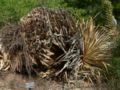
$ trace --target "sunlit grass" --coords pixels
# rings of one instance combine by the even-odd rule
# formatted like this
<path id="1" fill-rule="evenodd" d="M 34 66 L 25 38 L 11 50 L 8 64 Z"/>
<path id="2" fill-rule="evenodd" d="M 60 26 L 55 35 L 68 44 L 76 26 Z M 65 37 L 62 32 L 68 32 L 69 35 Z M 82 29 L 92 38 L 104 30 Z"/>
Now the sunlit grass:
<path id="1" fill-rule="evenodd" d="M 0 26 L 6 22 L 14 22 L 19 20 L 20 18 L 21 17 L 27 13 L 33 8 L 37 6 L 39 4 L 38 1 L 39 0 L 0 0 Z"/>

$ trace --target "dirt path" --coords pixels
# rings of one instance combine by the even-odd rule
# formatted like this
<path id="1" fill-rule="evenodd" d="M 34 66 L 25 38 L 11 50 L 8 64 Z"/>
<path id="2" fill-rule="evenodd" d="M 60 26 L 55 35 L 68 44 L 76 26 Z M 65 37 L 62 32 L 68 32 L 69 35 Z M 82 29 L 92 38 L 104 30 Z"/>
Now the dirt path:
<path id="1" fill-rule="evenodd" d="M 33 78 L 29 79 L 28 79 L 19 75 L 14 74 L 10 73 L 4 73 L 0 74 L 0 90 L 111 90 L 109 89 L 104 86 L 99 87 L 95 87 L 91 85 L 86 84 L 88 83 L 80 82 L 80 84 L 78 86 L 81 88 L 75 88 L 74 85 L 71 84 L 70 87 L 65 85 L 64 86 L 60 83 L 55 83 L 57 82 L 47 80 L 39 79 L 34 79 L 36 78 L 32 79 Z M 33 89 L 28 89 L 26 88 L 27 84 L 27 83 L 31 83 L 34 84 L 33 87 Z"/>

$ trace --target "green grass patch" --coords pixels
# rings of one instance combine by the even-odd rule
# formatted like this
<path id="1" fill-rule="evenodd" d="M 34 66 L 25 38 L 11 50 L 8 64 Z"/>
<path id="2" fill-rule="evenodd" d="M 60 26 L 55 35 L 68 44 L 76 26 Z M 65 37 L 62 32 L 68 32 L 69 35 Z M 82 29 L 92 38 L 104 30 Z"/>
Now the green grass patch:
<path id="1" fill-rule="evenodd" d="M 0 0 L 0 26 L 7 22 L 14 22 L 19 20 L 20 18 L 21 17 L 27 13 L 33 8 L 35 7 L 39 4 L 38 1 L 39 0 Z"/>
<path id="2" fill-rule="evenodd" d="M 112 78 L 117 80 L 120 81 L 120 58 L 113 58 L 111 61 L 111 67 L 109 69 L 109 74 L 108 75 Z"/>

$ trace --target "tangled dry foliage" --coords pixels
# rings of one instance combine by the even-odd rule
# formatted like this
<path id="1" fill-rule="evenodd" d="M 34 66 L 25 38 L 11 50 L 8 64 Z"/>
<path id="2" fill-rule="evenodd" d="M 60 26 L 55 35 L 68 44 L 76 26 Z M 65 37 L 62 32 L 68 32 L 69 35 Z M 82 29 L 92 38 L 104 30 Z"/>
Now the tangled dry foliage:
<path id="1" fill-rule="evenodd" d="M 102 69 L 106 68 L 108 64 L 107 64 L 111 54 L 110 52 L 111 48 L 111 44 L 112 42 L 107 34 L 103 28 L 97 27 L 94 24 L 92 19 L 91 19 L 86 22 L 77 23 L 70 15 L 70 14 L 63 10 L 55 10 L 44 8 L 39 7 L 34 9 L 30 12 L 30 13 L 22 18 L 21 19 L 19 24 L 15 25 L 10 25 L 6 26 L 2 29 L 1 36 L 0 45 L 1 55 L 0 66 L 0 70 L 12 70 L 12 71 L 26 74 L 31 75 L 34 73 L 38 75 L 43 78 L 56 78 L 62 80 L 67 80 L 76 78 L 77 79 L 81 79 L 98 80 L 98 79 L 101 75 L 100 73 Z"/>

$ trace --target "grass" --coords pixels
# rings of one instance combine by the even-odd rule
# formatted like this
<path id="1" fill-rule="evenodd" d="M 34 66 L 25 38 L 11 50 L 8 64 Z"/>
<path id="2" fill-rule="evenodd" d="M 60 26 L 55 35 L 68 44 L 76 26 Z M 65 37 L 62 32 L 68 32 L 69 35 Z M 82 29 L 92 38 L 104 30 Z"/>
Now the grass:
<path id="1" fill-rule="evenodd" d="M 114 89 L 111 90 L 119 90 L 120 89 L 119 84 L 120 86 L 120 38 L 119 35 L 116 41 L 116 45 L 114 49 L 113 50 L 113 56 L 111 60 L 110 65 L 111 65 L 108 69 L 107 75 L 110 86 Z"/>
<path id="2" fill-rule="evenodd" d="M 39 0 L 0 0 L 0 25 L 1 27 L 4 23 L 9 22 L 15 22 L 19 20 L 22 16 L 28 13 L 31 9 L 35 7 L 39 4 L 38 1 Z"/>
<path id="3" fill-rule="evenodd" d="M 68 4 L 63 1 L 65 0 L 0 0 L 0 27 L 4 25 L 6 23 L 10 22 L 14 22 L 18 21 L 21 17 L 25 15 L 33 8 L 39 6 L 43 6 L 51 8 L 62 8 L 66 9 L 74 16 L 78 19 L 80 18 L 80 19 L 86 16 L 83 14 L 86 14 L 84 10 L 82 9 L 77 9 L 73 7 L 69 7 L 66 5 Z"/>
<path id="4" fill-rule="evenodd" d="M 109 68 L 109 73 L 113 75 L 114 79 L 115 77 L 120 83 L 120 37 L 119 35 L 116 41 L 116 45 L 114 49 L 113 50 L 113 57 L 111 61 L 111 68 Z"/>
<path id="5" fill-rule="evenodd" d="M 116 57 L 112 58 L 110 65 L 111 63 L 111 67 L 109 67 L 107 75 L 108 79 L 108 84 L 112 89 L 113 90 L 120 90 L 120 85 L 119 87 L 120 83 L 120 57 Z"/>
<path id="6" fill-rule="evenodd" d="M 111 71 L 113 75 L 119 83 L 120 81 L 120 57 L 118 58 L 114 58 L 111 63 L 112 67 L 113 66 L 110 71 Z"/>

